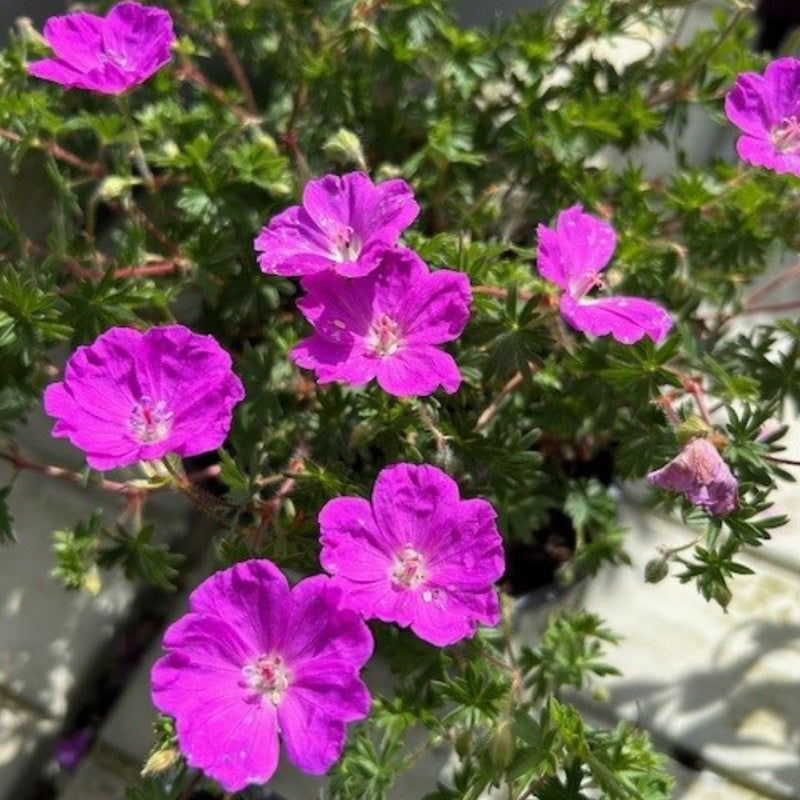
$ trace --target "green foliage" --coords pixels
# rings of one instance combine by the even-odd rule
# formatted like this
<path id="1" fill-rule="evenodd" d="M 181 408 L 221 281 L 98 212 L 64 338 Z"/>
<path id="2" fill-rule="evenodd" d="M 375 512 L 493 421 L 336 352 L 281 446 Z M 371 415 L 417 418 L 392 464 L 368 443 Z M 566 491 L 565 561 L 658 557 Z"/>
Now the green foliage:
<path id="1" fill-rule="evenodd" d="M 590 676 L 601 676 L 618 674 L 617 670 L 603 662 L 604 644 L 616 643 L 619 637 L 604 627 L 601 619 L 593 614 L 583 611 L 573 615 L 559 616 L 552 620 L 541 636 L 541 643 L 535 648 L 523 646 L 519 662 L 526 684 L 538 699 L 559 694 L 564 687 L 570 686 L 581 689 Z"/>
<path id="2" fill-rule="evenodd" d="M 102 529 L 103 516 L 102 511 L 96 509 L 88 520 L 78 522 L 74 528 L 57 530 L 53 534 L 53 549 L 57 564 L 52 571 L 53 576 L 61 581 L 66 588 L 75 590 L 83 589 L 96 594 L 95 586 L 99 589 L 95 572 L 97 551 Z"/>
<path id="3" fill-rule="evenodd" d="M 131 533 L 118 524 L 111 530 L 104 528 L 103 511 L 95 510 L 89 519 L 78 522 L 73 529 L 61 529 L 53 533 L 53 551 L 56 558 L 56 565 L 52 571 L 53 576 L 60 580 L 67 589 L 81 589 L 93 594 L 98 593 L 102 585 L 98 569 L 121 567 L 126 577 L 131 580 L 140 580 L 166 591 L 174 591 L 179 566 L 184 558 L 179 554 L 171 553 L 166 545 L 153 543 L 154 528 L 150 525 L 143 526 L 137 533 Z"/>
<path id="4" fill-rule="evenodd" d="M 175 587 L 174 580 L 178 573 L 178 567 L 183 560 L 182 555 L 170 552 L 166 545 L 152 543 L 154 528 L 150 525 L 143 526 L 136 534 L 131 534 L 118 524 L 108 535 L 108 541 L 99 554 L 98 565 L 104 568 L 120 566 L 128 579 L 142 580 L 165 591 L 173 591 Z"/>
<path id="5" fill-rule="evenodd" d="M 657 554 L 647 579 L 673 574 L 726 607 L 747 550 L 764 545 L 787 518 L 770 514 L 772 490 L 791 475 L 782 461 L 783 413 L 800 405 L 800 327 L 791 318 L 734 333 L 742 315 L 767 305 L 787 274 L 755 294 L 749 288 L 780 256 L 799 247 L 795 187 L 786 177 L 717 160 L 694 166 L 679 148 L 688 113 L 699 108 L 724 125 L 721 100 L 737 73 L 763 66 L 749 48 L 753 25 L 734 1 L 690 41 L 646 50 L 626 64 L 615 57 L 620 35 L 671 31 L 687 0 L 569 0 L 554 13 L 532 12 L 484 29 L 463 29 L 441 0 L 189 0 L 171 3 L 180 37 L 172 63 L 120 102 L 30 79 L 24 65 L 46 51 L 31 35 L 16 35 L 0 56 L 0 155 L 15 186 L 30 187 L 32 213 L 23 192 L 3 192 L 0 213 L 0 454 L 15 470 L 32 469 L 111 490 L 125 500 L 121 521 L 106 524 L 100 514 L 54 534 L 55 576 L 69 588 L 98 592 L 102 567 L 168 590 L 181 581 L 181 558 L 159 542 L 156 528 L 138 519 L 150 492 L 176 490 L 215 522 L 220 565 L 262 556 L 302 575 L 319 571 L 318 511 L 331 496 L 369 496 L 377 472 L 394 461 L 437 464 L 458 479 L 463 495 L 492 501 L 506 542 L 543 549 L 559 523 L 569 527 L 567 562 L 556 566 L 568 580 L 626 560 L 623 529 L 617 524 L 618 482 L 639 478 L 675 457 L 687 433 L 710 436 L 740 481 L 739 509 L 713 519 L 678 496 L 660 492 L 653 502 L 680 514 L 698 533 L 696 544 Z M 539 642 L 512 659 L 508 612 L 502 629 L 441 651 L 395 629 L 378 631 L 378 651 L 392 671 L 392 692 L 377 693 L 369 720 L 357 727 L 330 778 L 331 798 L 378 800 L 429 747 L 447 744 L 459 755 L 451 785 L 436 788 L 429 800 L 476 798 L 485 788 L 507 782 L 516 798 L 667 798 L 670 784 L 645 735 L 629 725 L 595 731 L 562 696 L 614 672 L 603 655 L 616 638 L 596 616 L 584 612 L 554 619 Z M 286 356 L 309 329 L 296 310 L 297 282 L 259 273 L 251 244 L 261 225 L 299 199 L 309 177 L 357 168 L 380 180 L 400 175 L 412 184 L 422 209 L 404 241 L 434 267 L 467 273 L 473 289 L 472 317 L 462 337 L 448 346 L 465 378 L 459 393 L 412 400 L 389 397 L 375 387 L 318 386 Z M 16 427 L 62 367 L 66 348 L 84 344 L 112 325 L 148 326 L 172 321 L 215 335 L 230 353 L 247 392 L 217 466 L 196 480 L 178 460 L 112 481 L 26 462 L 12 441 Z M 609 292 L 653 298 L 673 312 L 677 326 L 659 347 L 646 338 L 632 346 L 582 335 L 563 324 L 556 289 L 536 271 L 536 227 L 577 202 L 614 223 L 619 243 L 605 276 Z M 173 800 L 188 791 L 170 731 L 160 731 L 155 771 L 128 800 Z M 642 148 L 666 145 L 676 162 L 666 175 L 651 176 Z M 13 538 L 6 486 L 0 489 L 0 542 Z"/>

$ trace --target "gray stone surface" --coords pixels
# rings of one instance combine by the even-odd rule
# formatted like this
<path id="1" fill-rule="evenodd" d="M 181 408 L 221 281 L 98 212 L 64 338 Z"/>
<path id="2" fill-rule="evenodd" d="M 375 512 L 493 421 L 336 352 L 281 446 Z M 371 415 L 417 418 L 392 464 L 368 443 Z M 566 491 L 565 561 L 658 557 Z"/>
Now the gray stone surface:
<path id="1" fill-rule="evenodd" d="M 120 624 L 127 619 L 141 587 L 123 579 L 116 571 L 102 575 L 102 588 L 97 596 L 65 590 L 50 574 L 55 562 L 52 550 L 52 532 L 57 529 L 71 527 L 101 507 L 111 525 L 125 506 L 123 497 L 26 470 L 15 477 L 9 504 L 18 540 L 0 550 L 0 800 L 10 797 L 4 790 L 26 778 L 31 782 L 38 776 L 52 748 L 54 736 L 68 723 L 81 700 L 92 691 L 92 680 L 102 670 L 108 647 Z M 19 436 L 26 458 L 40 462 L 81 467 L 82 455 L 67 443 L 49 438 L 49 425 L 36 413 L 31 423 L 22 429 Z M 146 506 L 145 517 L 159 519 L 159 535 L 170 542 L 186 534 L 186 505 L 182 500 L 163 496 Z M 0 462 L 0 486 L 12 480 L 12 471 L 5 462 Z M 14 699 L 17 705 L 3 706 L 3 697 Z"/>
<path id="2" fill-rule="evenodd" d="M 51 547 L 51 534 L 54 529 L 70 526 L 87 515 L 95 505 L 103 506 L 105 499 L 95 494 L 88 499 L 83 489 L 26 472 L 17 477 L 10 501 L 19 542 L 4 548 L 0 560 L 0 685 L 24 698 L 44 714 L 58 719 L 65 715 L 75 687 L 93 671 L 97 658 L 120 620 L 127 614 L 134 597 L 133 586 L 114 574 L 106 578 L 101 593 L 93 598 L 84 593 L 66 591 L 50 575 L 54 562 Z M 4 482 L 8 470 L 0 467 L 0 482 Z"/>
<path id="3" fill-rule="evenodd" d="M 655 586 L 643 583 L 642 568 L 660 544 L 674 547 L 688 540 L 690 534 L 682 527 L 629 506 L 622 521 L 635 531 L 631 541 L 634 569 L 606 571 L 588 585 L 586 606 L 604 617 L 611 628 L 624 636 L 623 643 L 609 651 L 609 661 L 619 668 L 623 676 L 606 681 L 609 697 L 607 709 L 655 732 L 661 739 L 701 756 L 710 769 L 775 798 L 800 798 L 800 695 L 797 677 L 800 673 L 800 581 L 797 574 L 762 561 L 741 560 L 754 566 L 757 574 L 737 577 L 733 584 L 733 598 L 727 614 L 702 599 L 693 589 L 670 577 Z"/>
<path id="4" fill-rule="evenodd" d="M 53 721 L 41 717 L 35 709 L 0 690 L 0 798 L 4 800 L 13 798 L 19 790 L 36 777 L 37 771 L 31 774 L 30 765 L 39 763 L 45 757 L 57 727 Z"/>
<path id="5" fill-rule="evenodd" d="M 89 757 L 83 760 L 74 776 L 64 782 L 64 789 L 59 795 L 59 800 L 122 800 L 126 787 L 134 785 L 138 777 L 138 771 L 132 764 L 121 758 L 111 750 L 100 745 L 94 747 Z"/>
<path id="6" fill-rule="evenodd" d="M 68 6 L 66 0 L 1 0 L 0 5 L 0 45 L 5 43 L 8 31 L 19 17 L 28 17 L 39 29 L 50 15 L 64 12 Z"/>

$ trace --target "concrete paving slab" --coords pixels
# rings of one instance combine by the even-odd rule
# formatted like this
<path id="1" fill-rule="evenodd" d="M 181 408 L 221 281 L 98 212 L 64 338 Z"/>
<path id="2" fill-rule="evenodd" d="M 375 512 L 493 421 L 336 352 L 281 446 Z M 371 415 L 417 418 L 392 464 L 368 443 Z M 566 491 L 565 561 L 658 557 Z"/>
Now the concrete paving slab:
<path id="1" fill-rule="evenodd" d="M 636 508 L 625 507 L 622 521 L 634 531 L 629 544 L 635 568 L 605 571 L 587 586 L 586 606 L 604 617 L 611 628 L 626 637 L 618 647 L 609 649 L 609 659 L 623 674 L 604 683 L 609 691 L 608 708 L 654 732 L 664 740 L 700 756 L 711 769 L 775 798 L 800 798 L 800 616 L 800 575 L 767 563 L 741 559 L 755 566 L 758 574 L 738 577 L 733 584 L 733 598 L 727 614 L 703 600 L 691 586 L 682 585 L 672 576 L 656 585 L 645 584 L 642 575 L 645 562 L 655 555 L 657 544 L 674 546 L 688 540 L 687 530 Z"/>
<path id="2" fill-rule="evenodd" d="M 19 541 L 3 548 L 0 560 L 0 685 L 23 697 L 45 715 L 60 719 L 66 713 L 73 690 L 91 670 L 102 648 L 109 640 L 118 622 L 127 614 L 135 595 L 133 586 L 114 573 L 105 578 L 103 588 L 97 597 L 63 589 L 49 574 L 55 562 L 51 550 L 51 534 L 54 529 L 66 527 L 89 515 L 92 508 L 106 501 L 95 494 L 89 499 L 83 490 L 29 473 L 18 475 L 10 501 Z M 5 477 L 0 469 L 0 482 Z"/>
<path id="3" fill-rule="evenodd" d="M 675 792 L 675 800 L 769 800 L 766 796 L 735 783 L 713 772 L 706 770 L 700 772 L 690 771 L 673 762 L 671 769 L 677 780 Z"/>
<path id="4" fill-rule="evenodd" d="M 65 782 L 63 791 L 59 795 L 59 800 L 121 800 L 124 796 L 126 787 L 134 785 L 138 777 L 138 770 L 115 753 L 101 746 L 95 746 L 90 756 L 84 759 L 73 777 Z"/>
<path id="5" fill-rule="evenodd" d="M 43 718 L 27 705 L 4 693 L 0 693 L 0 798 L 12 798 L 32 780 L 30 765 L 39 762 L 48 748 L 57 729 L 54 722 Z"/>

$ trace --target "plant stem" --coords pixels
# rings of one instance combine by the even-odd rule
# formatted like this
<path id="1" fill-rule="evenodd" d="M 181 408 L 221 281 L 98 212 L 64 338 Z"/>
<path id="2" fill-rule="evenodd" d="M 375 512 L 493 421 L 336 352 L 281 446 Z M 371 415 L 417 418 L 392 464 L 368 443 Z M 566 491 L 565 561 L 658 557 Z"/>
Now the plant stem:
<path id="1" fill-rule="evenodd" d="M 763 285 L 753 291 L 744 303 L 744 309 L 748 310 L 755 306 L 758 302 L 768 295 L 774 290 L 796 278 L 800 277 L 800 263 L 787 268 L 774 278 L 768 281 Z"/>
<path id="2" fill-rule="evenodd" d="M 83 486 L 90 484 L 104 490 L 125 495 L 131 497 L 141 497 L 152 491 L 157 491 L 156 486 L 152 490 L 144 489 L 125 483 L 92 477 L 60 467 L 34 462 L 22 456 L 15 442 L 8 442 L 8 451 L 0 450 L 0 458 L 10 463 L 15 471 L 19 472 L 24 470 L 33 471 L 51 478 L 77 483 Z"/>
<path id="3" fill-rule="evenodd" d="M 483 285 L 475 285 L 471 287 L 473 293 L 482 294 L 489 296 L 503 299 L 507 298 L 509 293 L 507 289 Z M 530 300 L 534 295 L 534 293 L 523 289 L 517 289 L 517 297 L 524 301 Z"/>
<path id="4" fill-rule="evenodd" d="M 138 134 L 135 121 L 133 117 L 127 97 L 120 94 L 117 98 L 117 104 L 126 122 L 131 139 L 132 153 L 134 161 L 139 172 L 150 192 L 155 191 L 155 179 L 147 163 Z"/>
<path id="5" fill-rule="evenodd" d="M 769 455 L 764 455 L 764 459 L 769 461 L 775 463 L 792 466 L 800 466 L 800 460 L 796 460 L 783 458 Z"/>
<path id="6" fill-rule="evenodd" d="M 800 309 L 800 300 L 794 300 L 792 301 L 778 302 L 771 304 L 766 304 L 761 306 L 747 307 L 738 312 L 739 315 L 796 310 Z"/>
<path id="7" fill-rule="evenodd" d="M 254 116 L 258 116 L 258 109 L 253 90 L 242 64 L 237 56 L 227 33 L 223 30 L 214 40 L 224 59 L 238 87 L 244 98 L 246 107 L 249 113 Z"/>
<path id="8" fill-rule="evenodd" d="M 486 427 L 496 414 L 506 396 L 510 394 L 524 379 L 521 372 L 517 372 L 503 387 L 494 399 L 481 414 L 475 426 L 474 431 L 477 432 Z"/>
<path id="9" fill-rule="evenodd" d="M 35 140 L 31 143 L 36 147 L 48 153 L 56 159 L 69 164 L 88 173 L 96 178 L 100 178 L 106 173 L 103 165 L 98 162 L 92 163 L 86 161 L 70 151 L 63 148 L 54 141 L 47 141 L 43 142 Z M 0 128 L 0 137 L 9 141 L 17 143 L 23 141 L 23 137 L 15 132 L 4 128 Z"/>

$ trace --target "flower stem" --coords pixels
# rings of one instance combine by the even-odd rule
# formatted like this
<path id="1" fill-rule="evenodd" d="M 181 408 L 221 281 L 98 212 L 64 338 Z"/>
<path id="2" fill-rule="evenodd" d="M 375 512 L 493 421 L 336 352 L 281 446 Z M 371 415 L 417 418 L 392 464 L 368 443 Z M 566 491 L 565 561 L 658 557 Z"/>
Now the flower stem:
<path id="1" fill-rule="evenodd" d="M 117 104 L 126 122 L 130 139 L 133 159 L 138 171 L 151 193 L 155 190 L 155 179 L 147 163 L 138 134 L 135 121 L 132 114 L 128 100 L 124 95 L 117 96 Z"/>

